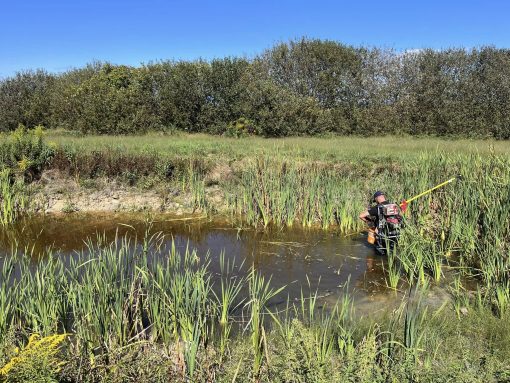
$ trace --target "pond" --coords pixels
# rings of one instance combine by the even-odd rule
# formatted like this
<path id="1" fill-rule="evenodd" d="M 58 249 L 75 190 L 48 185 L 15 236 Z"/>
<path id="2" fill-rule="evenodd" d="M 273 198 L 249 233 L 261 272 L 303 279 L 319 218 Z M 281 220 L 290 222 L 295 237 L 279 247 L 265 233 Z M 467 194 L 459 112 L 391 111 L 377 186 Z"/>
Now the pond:
<path id="1" fill-rule="evenodd" d="M 304 228 L 299 225 L 291 228 L 270 228 L 263 230 L 233 225 L 226 219 L 211 219 L 203 217 L 179 217 L 168 215 L 159 215 L 148 217 L 143 214 L 73 214 L 55 216 L 43 215 L 30 217 L 18 222 L 11 229 L 0 231 L 0 256 L 12 254 L 11 248 L 23 249 L 30 247 L 34 263 L 44 261 L 44 250 L 50 248 L 61 257 L 71 257 L 79 251 L 87 251 L 86 240 L 93 240 L 101 233 L 109 242 L 126 235 L 140 239 L 144 237 L 150 220 L 150 233 L 160 233 L 164 235 L 164 245 L 169 247 L 173 240 L 177 250 L 182 252 L 188 247 L 196 250 L 199 256 L 209 256 L 213 280 L 219 273 L 219 260 L 222 253 L 240 268 L 239 273 L 246 273 L 252 265 L 271 282 L 274 287 L 286 286 L 283 294 L 272 304 L 282 304 L 288 297 L 292 300 L 300 297 L 302 290 L 306 296 L 312 291 L 320 297 L 319 302 L 334 304 L 347 289 L 355 299 L 357 311 L 368 312 L 397 305 L 401 299 L 401 294 L 387 288 L 384 272 L 384 261 L 367 242 L 364 235 L 345 237 L 334 232 L 315 228 Z M 26 251 L 18 249 L 18 256 L 26 256 Z"/>

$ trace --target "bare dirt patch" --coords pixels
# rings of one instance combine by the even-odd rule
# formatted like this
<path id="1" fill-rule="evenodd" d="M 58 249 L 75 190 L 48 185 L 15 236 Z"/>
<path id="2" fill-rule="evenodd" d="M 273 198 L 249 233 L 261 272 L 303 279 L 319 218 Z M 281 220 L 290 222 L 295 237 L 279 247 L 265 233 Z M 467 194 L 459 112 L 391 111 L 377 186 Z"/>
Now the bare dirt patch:
<path id="1" fill-rule="evenodd" d="M 131 187 L 114 180 L 105 179 L 83 180 L 75 179 L 63 176 L 60 172 L 53 170 L 45 171 L 40 180 L 33 184 L 32 205 L 36 211 L 47 213 L 69 213 L 77 211 L 84 212 L 133 212 L 148 211 L 173 213 L 179 215 L 194 213 L 198 212 L 192 204 L 192 199 L 189 193 L 183 192 L 178 188 L 167 185 L 159 185 L 153 189 L 144 190 L 138 187 Z M 206 188 L 206 195 L 211 208 L 217 211 L 225 211 L 225 201 L 222 190 L 214 183 Z"/>

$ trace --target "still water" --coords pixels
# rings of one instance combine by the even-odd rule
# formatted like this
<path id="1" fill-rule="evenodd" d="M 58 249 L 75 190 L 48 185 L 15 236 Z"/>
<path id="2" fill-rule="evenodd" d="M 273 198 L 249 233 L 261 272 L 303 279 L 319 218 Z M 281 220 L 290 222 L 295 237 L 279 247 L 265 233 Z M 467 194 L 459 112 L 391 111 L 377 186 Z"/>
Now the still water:
<path id="1" fill-rule="evenodd" d="M 11 229 L 0 231 L 0 256 L 10 256 L 12 248 L 23 249 L 30 246 L 34 263 L 44 261 L 44 250 L 50 248 L 61 257 L 71 257 L 80 251 L 86 251 L 86 241 L 102 233 L 110 242 L 125 235 L 142 239 L 151 220 L 150 233 L 162 232 L 167 249 L 174 242 L 177 249 L 184 253 L 186 247 L 196 250 L 199 257 L 209 255 L 213 277 L 219 272 L 219 257 L 224 252 L 226 259 L 234 260 L 238 266 L 243 265 L 238 272 L 247 272 L 252 265 L 261 273 L 272 281 L 274 287 L 286 286 L 284 300 L 298 298 L 303 290 L 307 295 L 310 289 L 318 294 L 322 303 L 333 304 L 347 288 L 355 299 L 357 307 L 363 311 L 370 311 L 387 308 L 397 304 L 401 297 L 385 287 L 384 260 L 367 244 L 364 235 L 343 237 L 334 232 L 317 229 L 305 229 L 298 225 L 292 228 L 271 228 L 261 231 L 250 227 L 238 227 L 220 219 L 213 220 L 201 217 L 175 217 L 164 215 L 147 217 L 142 214 L 115 214 L 105 215 L 72 214 L 57 216 L 35 216 L 19 222 Z M 27 251 L 18 250 L 18 256 L 27 256 Z"/>

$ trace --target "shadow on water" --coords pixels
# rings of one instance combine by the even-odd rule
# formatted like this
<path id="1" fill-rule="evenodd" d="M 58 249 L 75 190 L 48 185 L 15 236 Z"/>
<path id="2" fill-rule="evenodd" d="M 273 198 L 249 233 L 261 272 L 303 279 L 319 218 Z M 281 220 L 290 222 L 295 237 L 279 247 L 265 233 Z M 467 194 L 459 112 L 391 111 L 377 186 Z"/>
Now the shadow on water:
<path id="1" fill-rule="evenodd" d="M 292 300 L 299 297 L 302 289 L 308 295 L 308 283 L 323 302 L 334 303 L 342 294 L 347 284 L 357 303 L 363 311 L 374 311 L 374 302 L 386 307 L 391 300 L 395 303 L 398 299 L 394 293 L 387 290 L 384 276 L 383 261 L 366 242 L 363 236 L 344 238 L 333 232 L 316 229 L 304 229 L 298 225 L 294 228 L 259 230 L 251 228 L 238 228 L 221 219 L 210 220 L 198 217 L 179 218 L 165 215 L 152 217 L 151 232 L 162 232 L 165 236 L 166 245 L 169 249 L 173 237 L 177 249 L 182 252 L 188 245 L 190 249 L 196 249 L 199 256 L 209 255 L 213 278 L 219 274 L 220 255 L 224 252 L 227 259 L 235 259 L 237 266 L 244 262 L 244 273 L 252 265 L 267 278 L 272 277 L 272 283 L 275 287 L 286 286 L 285 293 Z M 103 234 L 109 242 L 126 235 L 142 239 L 147 228 L 146 217 L 142 214 L 120 214 L 98 215 L 72 214 L 59 216 L 33 216 L 17 223 L 12 229 L 0 231 L 0 256 L 11 254 L 11 248 L 17 244 L 18 250 L 33 245 L 35 255 L 43 253 L 49 246 L 62 257 L 70 257 L 78 251 L 86 251 L 85 241 L 89 238 L 94 239 L 98 233 Z M 36 256 L 34 262 L 45 262 Z M 282 302 L 287 297 L 279 297 Z"/>

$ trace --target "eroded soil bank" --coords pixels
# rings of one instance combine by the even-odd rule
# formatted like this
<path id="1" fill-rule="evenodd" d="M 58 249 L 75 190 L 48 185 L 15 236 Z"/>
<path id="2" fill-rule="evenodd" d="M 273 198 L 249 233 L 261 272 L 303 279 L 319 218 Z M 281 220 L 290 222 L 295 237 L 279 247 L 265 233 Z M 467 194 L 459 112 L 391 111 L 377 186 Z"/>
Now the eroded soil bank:
<path id="1" fill-rule="evenodd" d="M 58 170 L 48 170 L 43 173 L 41 178 L 32 184 L 31 204 L 36 213 L 63 213 L 82 212 L 86 213 L 123 212 L 140 212 L 145 211 L 163 213 L 171 213 L 177 215 L 187 215 L 201 212 L 193 203 L 191 193 L 182 190 L 179 186 L 161 183 L 146 185 L 129 186 L 117 180 L 103 178 L 82 180 L 63 176 Z M 224 191 L 217 185 L 210 185 L 205 187 L 205 195 L 208 205 L 208 210 L 219 213 L 225 213 L 227 209 Z"/>

